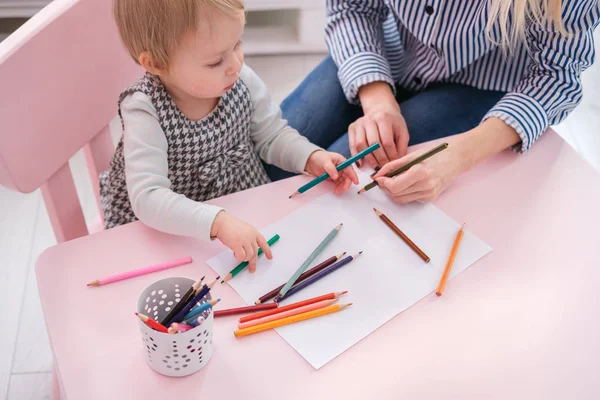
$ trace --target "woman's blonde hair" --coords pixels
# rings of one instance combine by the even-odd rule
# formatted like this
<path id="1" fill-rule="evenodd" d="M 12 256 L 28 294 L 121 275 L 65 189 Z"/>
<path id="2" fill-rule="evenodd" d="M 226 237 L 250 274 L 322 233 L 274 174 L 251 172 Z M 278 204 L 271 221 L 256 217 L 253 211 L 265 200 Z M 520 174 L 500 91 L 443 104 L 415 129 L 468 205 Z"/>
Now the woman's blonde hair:
<path id="1" fill-rule="evenodd" d="M 486 30 L 488 38 L 510 52 L 520 43 L 525 43 L 526 25 L 531 22 L 542 26 L 553 25 L 553 29 L 566 36 L 567 34 L 562 21 L 561 14 L 561 0 L 490 0 L 490 6 Z M 491 34 L 497 21 L 499 25 L 500 40 L 493 40 Z"/>
<path id="2" fill-rule="evenodd" d="M 197 29 L 200 17 L 204 12 L 208 13 L 213 10 L 232 16 L 237 16 L 245 12 L 243 0 L 113 0 L 113 14 L 122 42 L 134 60 L 139 63 L 139 57 L 144 52 L 148 52 L 155 63 L 163 68 L 169 66 L 169 56 L 175 51 L 186 32 Z"/>

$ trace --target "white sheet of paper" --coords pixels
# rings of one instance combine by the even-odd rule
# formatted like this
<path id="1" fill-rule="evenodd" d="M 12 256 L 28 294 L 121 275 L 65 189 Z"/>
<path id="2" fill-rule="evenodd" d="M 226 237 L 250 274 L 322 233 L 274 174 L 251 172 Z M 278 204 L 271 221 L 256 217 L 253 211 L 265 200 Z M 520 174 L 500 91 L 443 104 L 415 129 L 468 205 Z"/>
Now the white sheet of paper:
<path id="1" fill-rule="evenodd" d="M 392 318 L 434 291 L 438 284 L 460 224 L 433 205 L 417 203 L 401 206 L 394 204 L 377 188 L 358 196 L 354 186 L 349 192 L 340 196 L 326 194 L 260 231 L 268 239 L 276 233 L 282 238 L 272 248 L 274 259 L 270 261 L 261 256 L 256 273 L 242 272 L 229 282 L 247 304 L 253 304 L 262 295 L 287 281 L 308 256 L 331 230 L 340 223 L 344 224 L 340 232 L 313 263 L 311 267 L 334 255 L 345 251 L 352 254 L 364 251 L 360 257 L 282 302 L 287 304 L 328 293 L 348 290 L 348 294 L 341 297 L 339 303 L 354 303 L 351 307 L 336 313 L 278 328 L 277 332 L 317 370 Z M 450 276 L 454 277 L 492 250 L 489 246 L 466 230 Z M 426 264 L 373 212 L 373 207 L 384 213 L 432 259 Z M 206 262 L 222 277 L 238 264 L 230 251 L 225 251 Z M 360 187 L 371 181 L 367 173 L 359 173 Z"/>

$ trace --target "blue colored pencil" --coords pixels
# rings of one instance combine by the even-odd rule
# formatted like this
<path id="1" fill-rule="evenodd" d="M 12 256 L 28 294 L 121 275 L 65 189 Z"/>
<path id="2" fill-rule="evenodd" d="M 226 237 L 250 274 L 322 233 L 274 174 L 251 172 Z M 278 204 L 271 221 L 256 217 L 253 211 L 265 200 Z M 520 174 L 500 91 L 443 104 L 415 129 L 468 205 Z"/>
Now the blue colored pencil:
<path id="1" fill-rule="evenodd" d="M 197 317 L 205 311 L 211 308 L 221 300 L 219 299 L 208 301 L 191 309 L 184 317 L 184 323 L 191 325 L 197 320 Z"/>
<path id="2" fill-rule="evenodd" d="M 191 309 L 193 307 L 206 295 L 215 284 L 220 277 L 218 277 L 208 284 L 203 286 L 201 290 L 194 296 L 190 302 L 175 315 L 175 317 L 171 319 L 168 323 L 168 325 L 174 322 L 179 322 L 183 321 L 184 317 Z"/>
<path id="3" fill-rule="evenodd" d="M 346 168 L 362 158 L 376 150 L 380 147 L 380 143 L 375 143 L 357 154 L 336 166 L 336 170 L 340 171 Z M 327 173 L 325 173 L 315 178 L 306 184 L 299 188 L 296 192 L 289 196 L 289 199 L 296 196 L 307 191 L 313 187 L 329 178 L 331 176 Z"/>
<path id="4" fill-rule="evenodd" d="M 302 281 L 291 287 L 289 291 L 283 296 L 277 296 L 274 300 L 275 302 L 279 302 L 289 297 L 329 274 L 349 263 L 355 259 L 362 254 L 362 251 L 357 254 L 352 256 L 349 256 L 326 268 L 320 271 L 314 275 Z"/>

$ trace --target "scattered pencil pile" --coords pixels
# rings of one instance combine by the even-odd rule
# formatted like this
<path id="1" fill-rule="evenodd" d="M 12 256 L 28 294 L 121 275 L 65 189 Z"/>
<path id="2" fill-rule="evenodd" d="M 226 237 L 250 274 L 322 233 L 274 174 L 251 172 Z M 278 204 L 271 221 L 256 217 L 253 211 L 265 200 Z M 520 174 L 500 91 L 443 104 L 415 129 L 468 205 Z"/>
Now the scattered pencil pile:
<path id="1" fill-rule="evenodd" d="M 203 323 L 205 319 L 201 314 L 210 309 L 218 303 L 220 299 L 205 301 L 205 298 L 216 283 L 220 277 L 217 278 L 207 284 L 203 284 L 204 278 L 203 277 L 193 284 L 169 313 L 168 315 L 159 322 L 145 315 L 137 313 L 136 314 L 145 324 L 151 328 L 160 332 L 172 334 L 185 332 Z"/>
<path id="2" fill-rule="evenodd" d="M 308 299 L 284 306 L 279 306 L 276 302 L 225 310 L 215 311 L 214 316 L 219 317 L 241 314 L 252 313 L 252 314 L 239 318 L 238 329 L 233 333 L 237 337 L 245 336 L 279 327 L 337 312 L 342 310 L 352 305 L 352 303 L 344 304 L 335 304 L 341 296 L 347 293 L 347 291 L 336 293 L 331 293 Z"/>

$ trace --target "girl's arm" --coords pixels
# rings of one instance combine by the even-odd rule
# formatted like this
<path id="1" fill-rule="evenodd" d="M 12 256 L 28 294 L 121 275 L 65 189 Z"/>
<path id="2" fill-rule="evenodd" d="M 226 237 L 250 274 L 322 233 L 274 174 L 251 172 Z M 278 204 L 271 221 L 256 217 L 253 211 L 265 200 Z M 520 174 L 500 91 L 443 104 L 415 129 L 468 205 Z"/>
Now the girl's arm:
<path id="1" fill-rule="evenodd" d="M 173 234 L 209 239 L 212 225 L 217 215 L 222 208 L 194 201 L 174 192 L 170 189 L 171 183 L 168 177 L 168 143 L 159 122 L 157 113 L 149 98 L 141 93 L 135 93 L 124 99 L 121 105 L 121 112 L 124 122 L 124 152 L 127 188 L 134 213 L 143 223 L 157 230 Z"/>

